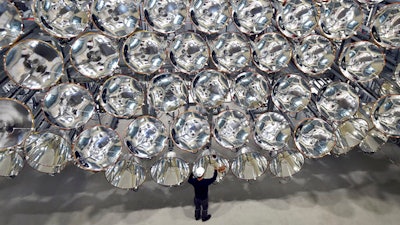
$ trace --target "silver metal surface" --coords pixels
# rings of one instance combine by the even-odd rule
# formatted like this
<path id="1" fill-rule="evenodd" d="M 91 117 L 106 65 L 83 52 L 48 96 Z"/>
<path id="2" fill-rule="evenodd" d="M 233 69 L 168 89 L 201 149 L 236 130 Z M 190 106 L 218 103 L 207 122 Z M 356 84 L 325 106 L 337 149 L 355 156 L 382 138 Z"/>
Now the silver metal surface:
<path id="1" fill-rule="evenodd" d="M 159 159 L 151 168 L 151 175 L 154 181 L 160 185 L 169 186 L 174 186 L 181 185 L 188 177 L 190 172 L 189 165 L 185 160 L 178 158 L 174 152 L 168 152 L 165 156 Z"/>
<path id="2" fill-rule="evenodd" d="M 45 89 L 57 83 L 64 74 L 63 58 L 60 52 L 52 45 L 44 41 L 33 39 L 25 39 L 12 46 L 6 54 L 4 58 L 4 67 L 7 74 L 10 78 L 12 80 L 19 85 L 25 88 L 32 89 Z"/>
<path id="3" fill-rule="evenodd" d="M 318 95 L 318 99 L 317 106 L 318 110 L 328 116 L 328 120 L 345 120 L 351 118 L 357 111 L 360 103 L 359 97 L 356 92 L 349 84 L 342 82 L 334 82 L 329 84 L 321 89 Z"/>
<path id="4" fill-rule="evenodd" d="M 257 73 L 253 72 L 242 72 L 235 78 L 233 86 L 233 98 L 236 104 L 237 104 L 246 110 L 249 109 L 253 109 L 265 106 L 267 105 L 269 96 L 270 96 L 271 89 L 267 80 L 261 75 Z"/>
<path id="5" fill-rule="evenodd" d="M 221 156 L 221 155 L 217 154 L 215 150 L 211 149 L 206 149 L 202 151 L 201 155 L 193 164 L 192 171 L 196 171 L 196 169 L 200 167 L 205 168 L 205 172 L 203 176 L 205 178 L 212 178 L 214 174 L 214 170 L 223 166 L 225 167 L 225 168 L 224 172 L 217 172 L 217 175 L 216 182 L 221 182 L 226 175 L 230 168 L 229 161 Z"/>
<path id="6" fill-rule="evenodd" d="M 303 0 L 292 0 L 290 1 L 286 1 L 283 3 L 282 8 L 277 11 L 276 15 L 276 19 L 277 25 L 279 29 L 286 37 L 291 38 L 300 38 L 304 37 L 312 32 L 317 25 L 317 13 L 315 7 L 311 1 Z"/>
<path id="7" fill-rule="evenodd" d="M 47 173 L 51 174 L 60 173 L 61 171 L 72 157 L 71 144 L 67 140 L 60 136 L 56 134 L 48 132 L 32 133 L 26 140 L 24 144 L 25 159 L 30 166 L 36 170 L 40 172 Z"/>
<path id="8" fill-rule="evenodd" d="M 292 176 L 300 171 L 304 163 L 304 158 L 302 154 L 300 152 L 296 151 L 287 150 L 277 154 L 275 157 L 273 157 L 269 164 L 269 169 L 272 174 L 277 177 L 283 178 Z"/>
<path id="9" fill-rule="evenodd" d="M 366 120 L 359 118 L 352 118 L 343 122 L 336 128 L 335 132 L 337 140 L 337 143 L 335 147 L 332 152 L 335 154 L 342 154 L 346 153 L 359 144 L 364 139 L 367 134 L 369 128 Z"/>
<path id="10" fill-rule="evenodd" d="M 225 148 L 232 149 L 237 148 L 243 145 L 248 141 L 247 139 L 250 133 L 250 125 L 248 120 L 245 114 L 237 110 L 227 110 L 222 112 L 214 118 L 214 125 L 213 134 L 216 140 L 221 146 Z"/>
<path id="11" fill-rule="evenodd" d="M 53 87 L 48 91 L 46 95 L 43 99 L 42 109 L 46 117 L 49 121 L 51 123 L 62 128 L 68 129 L 77 128 L 85 125 L 94 114 L 95 106 L 94 100 L 92 96 L 89 91 L 82 87 L 78 85 L 69 83 L 64 83 Z"/>
<path id="12" fill-rule="evenodd" d="M 383 47 L 388 48 L 400 48 L 400 27 L 399 23 L 400 7 L 400 3 L 393 4 L 387 5 L 378 12 L 375 16 L 372 22 L 371 33 L 373 38 L 377 44 Z"/>
<path id="13" fill-rule="evenodd" d="M 88 1 L 80 0 L 33 0 L 32 9 L 34 14 L 35 22 L 40 25 L 41 28 L 48 33 L 53 36 L 61 38 L 72 38 L 77 36 L 81 33 L 88 27 L 90 18 L 89 12 Z"/>
<path id="14" fill-rule="evenodd" d="M 192 21 L 196 28 L 202 32 L 207 33 L 215 33 L 220 32 L 227 26 L 230 21 L 231 11 L 229 1 L 223 0 L 193 0 L 190 4 L 189 13 Z"/>
<path id="15" fill-rule="evenodd" d="M 400 137 L 400 95 L 388 95 L 382 97 L 375 102 L 374 106 L 371 111 L 371 115 L 372 121 L 377 129 L 382 132 L 389 136 Z"/>
<path id="16" fill-rule="evenodd" d="M 176 120 L 171 129 L 171 136 L 176 146 L 181 149 L 187 151 L 195 153 L 198 150 L 202 148 L 209 142 L 210 136 L 210 125 L 206 117 L 197 112 L 188 111 L 178 116 L 177 120 Z"/>
<path id="17" fill-rule="evenodd" d="M 270 151 L 276 151 L 283 148 L 288 145 L 289 138 L 291 138 L 291 131 L 289 123 L 282 114 L 274 112 L 267 112 L 262 114 L 257 118 L 255 122 L 253 136 L 254 134 L 254 139 L 255 143 L 259 145 L 262 149 Z"/>
<path id="18" fill-rule="evenodd" d="M 220 106 L 225 100 L 229 92 L 229 81 L 226 75 L 222 73 L 215 70 L 210 69 L 202 71 L 195 76 L 192 81 L 192 92 L 194 100 L 207 108 L 214 108 Z"/>
<path id="19" fill-rule="evenodd" d="M 146 178 L 146 170 L 143 166 L 136 162 L 133 156 L 128 156 L 120 158 L 113 166 L 108 168 L 105 172 L 105 176 L 108 182 L 115 187 L 123 189 L 130 189 L 137 190 L 141 184 L 142 185 Z"/>
<path id="20" fill-rule="evenodd" d="M 396 68 L 394 74 L 394 76 L 397 86 L 400 87 L 400 63 L 399 63 Z"/>
<path id="21" fill-rule="evenodd" d="M 370 102 L 368 103 L 360 103 L 359 109 L 355 115 L 353 116 L 356 118 L 360 118 L 366 120 L 368 124 L 368 128 L 371 129 L 375 127 L 375 126 L 372 121 L 371 116 L 371 112 L 375 102 Z"/>
<path id="22" fill-rule="evenodd" d="M 75 40 L 71 46 L 71 51 L 70 53 L 71 61 L 75 68 L 83 75 L 93 79 L 98 79 L 102 78 L 106 76 L 112 75 L 113 71 L 118 67 L 119 57 L 119 53 L 116 42 L 106 36 L 101 34 L 97 32 L 89 32 L 80 36 Z"/>
<path id="23" fill-rule="evenodd" d="M 13 177 L 17 176 L 22 169 L 24 165 L 24 161 L 22 156 L 16 151 L 16 150 L 13 149 L 2 152 L 0 152 L 0 176 L 9 177 Z"/>
<path id="24" fill-rule="evenodd" d="M 350 80 L 357 82 L 363 82 L 371 80 L 378 77 L 382 71 L 385 65 L 385 56 L 380 48 L 376 45 L 370 42 L 366 41 L 360 41 L 352 43 L 345 46 L 339 58 L 339 66 L 342 73 Z"/>
<path id="25" fill-rule="evenodd" d="M 29 135 L 34 129 L 34 118 L 32 114 L 30 109 L 22 103 L 14 99 L 0 98 L 0 150 L 15 146 L 21 144 Z"/>
<path id="26" fill-rule="evenodd" d="M 264 174 L 264 173 L 268 168 L 268 161 L 264 156 L 257 152 L 252 150 L 245 146 L 240 149 L 237 156 L 233 160 L 232 164 L 231 169 L 233 173 L 237 178 L 247 180 L 255 180 L 259 177 Z"/>
<path id="27" fill-rule="evenodd" d="M 211 57 L 214 63 L 218 69 L 224 72 L 234 72 L 238 71 L 242 69 L 249 64 L 251 55 L 251 51 L 249 43 L 247 37 L 241 34 L 237 33 L 221 33 L 217 38 L 210 43 Z"/>
<path id="28" fill-rule="evenodd" d="M 0 33 L 0 49 L 1 49 L 8 46 L 13 44 L 20 36 L 21 35 L 23 30 L 23 26 L 22 17 L 18 10 L 11 2 L 7 1 L 2 1 L 0 4 L 0 28 L 2 28 L 1 32 Z"/>
<path id="29" fill-rule="evenodd" d="M 330 39 L 341 40 L 348 38 L 356 34 L 363 24 L 364 15 L 361 6 L 354 1 L 356 0 L 331 0 L 327 1 L 322 1 L 319 9 L 321 12 L 318 22 L 320 28 L 324 35 Z"/>
<path id="30" fill-rule="evenodd" d="M 284 36 L 279 33 L 273 32 L 275 33 L 266 33 L 262 35 L 256 39 L 252 46 L 253 52 L 253 61 L 256 66 L 260 69 L 266 72 L 277 72 L 284 68 L 286 68 L 288 65 L 292 56 L 292 48 L 288 40 Z"/>
<path id="31" fill-rule="evenodd" d="M 144 0 L 143 6 L 145 15 L 146 15 L 146 19 L 149 25 L 153 27 L 153 29 L 161 33 L 169 33 L 174 32 L 181 28 L 184 24 L 187 13 L 187 7 L 188 1 L 184 0 Z"/>
<path id="32" fill-rule="evenodd" d="M 145 74 L 151 74 L 157 71 L 163 64 L 166 58 L 166 44 L 156 33 L 148 31 L 138 31 L 129 36 L 124 43 L 122 50 L 123 57 L 128 66 L 134 71 L 138 73 Z"/>
<path id="33" fill-rule="evenodd" d="M 139 10 L 139 4 L 134 1 L 128 0 L 93 0 L 91 7 L 91 13 L 92 19 L 97 28 L 105 34 L 110 36 L 117 37 L 124 37 L 129 35 L 134 32 L 138 25 L 140 19 Z"/>
<path id="34" fill-rule="evenodd" d="M 242 32 L 248 34 L 257 34 L 261 32 L 265 29 L 270 25 L 273 14 L 274 11 L 270 1 L 266 0 L 240 0 L 236 1 L 231 1 L 232 8 L 233 14 L 233 20 L 238 29 Z"/>
<path id="35" fill-rule="evenodd" d="M 336 143 L 336 137 L 331 126 L 323 120 L 318 118 L 312 118 L 310 119 L 304 119 L 297 127 L 294 133 L 294 138 L 295 144 L 299 151 L 309 158 L 320 158 L 330 153 Z"/>
<path id="36" fill-rule="evenodd" d="M 130 151 L 136 156 L 142 158 L 151 158 L 157 155 L 163 151 L 167 143 L 168 133 L 163 123 L 158 119 L 154 117 L 148 116 L 141 116 L 132 121 L 129 125 L 126 133 L 124 142 Z"/>
<path id="37" fill-rule="evenodd" d="M 123 75 L 115 75 L 105 81 L 101 89 L 100 94 L 100 102 L 101 106 L 105 109 L 105 111 L 114 116 L 120 118 L 129 118 L 135 115 L 136 112 L 141 109 L 144 104 L 144 90 L 142 86 L 139 81 L 129 76 Z"/>
<path id="38" fill-rule="evenodd" d="M 296 66 L 303 72 L 309 75 L 318 75 L 323 73 L 329 69 L 333 63 L 335 59 L 335 52 L 333 44 L 326 38 L 320 35 L 310 35 L 301 40 L 300 44 L 295 44 L 295 48 L 293 58 Z"/>
<path id="39" fill-rule="evenodd" d="M 207 45 L 204 39 L 198 34 L 191 32 L 186 32 L 180 34 L 175 37 L 170 46 L 169 56 L 172 64 L 180 71 L 186 73 L 192 73 L 200 70 L 204 68 L 208 62 L 209 54 L 209 50 Z"/>
<path id="40" fill-rule="evenodd" d="M 305 158 L 319 158 L 329 153 L 341 155 L 355 148 L 370 153 L 377 152 L 385 143 L 399 145 L 399 110 L 400 94 L 400 74 L 398 40 L 398 15 L 387 8 L 398 10 L 399 3 L 388 6 L 393 0 L 359 0 L 367 2 L 360 5 L 354 0 L 190 0 L 90 0 L 0 0 L 0 44 L 3 54 L 3 72 L 0 76 L 0 155 L 10 150 L 21 155 L 24 160 L 35 169 L 52 175 L 58 173 L 68 164 L 63 155 L 59 138 L 51 135 L 56 134 L 75 145 L 74 149 L 99 140 L 99 146 L 107 149 L 84 147 L 78 151 L 71 150 L 71 159 L 80 167 L 93 172 L 104 171 L 109 182 L 119 188 L 136 190 L 145 182 L 148 169 L 156 182 L 169 186 L 184 184 L 191 169 L 187 163 L 194 163 L 193 170 L 204 166 L 207 178 L 211 177 L 215 167 L 223 165 L 229 170 L 218 174 L 217 179 L 249 180 L 259 178 L 268 168 L 275 177 L 289 177 L 300 170 Z M 0 172 L 12 177 L 24 164 L 11 163 L 14 158 L 6 156 L 5 167 L 0 166 Z M 107 126 L 115 130 L 101 141 L 96 132 L 86 130 L 98 125 Z M 31 55 L 18 48 L 35 39 L 43 48 L 33 47 Z M 112 137 L 117 145 L 115 152 L 108 155 L 107 144 L 113 144 Z M 60 73 L 49 72 L 55 62 L 62 65 Z M 25 141 L 32 148 L 23 153 Z M 107 67 L 106 60 L 112 60 L 112 69 Z M 233 171 L 227 161 L 235 161 Z M 106 48 L 99 48 L 99 38 Z M 382 154 L 392 161 L 393 155 Z M 82 75 L 87 70 L 93 71 L 87 76 Z M 184 157 L 181 161 L 172 151 Z M 155 188 L 150 183 L 143 188 Z M 6 73 L 16 70 L 13 76 Z M 7 106 L 9 100 L 15 106 Z M 33 132 L 32 139 L 25 140 Z M 122 135 L 119 142 L 117 131 Z M 284 182 L 290 179 L 277 179 Z"/>
<path id="41" fill-rule="evenodd" d="M 160 74 L 156 76 L 150 81 L 148 93 L 150 98 L 150 104 L 156 109 L 164 112 L 168 112 L 173 111 L 186 104 L 188 100 L 188 92 L 187 88 L 183 79 L 176 74 L 170 73 L 166 73 L 164 74 Z"/>
<path id="42" fill-rule="evenodd" d="M 284 76 L 277 80 L 272 89 L 272 100 L 276 106 L 284 111 L 289 112 L 297 112 L 305 108 L 308 104 L 311 98 L 311 90 L 306 79 L 299 75 L 293 74 L 289 74 Z"/>
<path id="43" fill-rule="evenodd" d="M 99 125 L 94 127 L 87 129 L 80 133 L 75 142 L 73 148 L 73 156 L 76 164 L 79 168 L 90 171 L 104 171 L 116 163 L 118 159 L 121 154 L 122 144 L 117 132 L 110 128 L 103 126 Z"/>

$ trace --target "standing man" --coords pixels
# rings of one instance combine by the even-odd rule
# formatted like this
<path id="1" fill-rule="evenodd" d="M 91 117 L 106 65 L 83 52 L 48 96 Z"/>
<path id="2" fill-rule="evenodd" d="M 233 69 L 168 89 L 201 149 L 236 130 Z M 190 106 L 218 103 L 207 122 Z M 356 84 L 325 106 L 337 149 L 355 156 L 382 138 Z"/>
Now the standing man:
<path id="1" fill-rule="evenodd" d="M 203 222 L 208 220 L 212 217 L 211 216 L 208 212 L 208 186 L 214 182 L 216 180 L 217 176 L 217 171 L 220 172 L 224 172 L 225 170 L 225 166 L 222 166 L 218 168 L 215 168 L 214 172 L 213 177 L 209 179 L 206 179 L 202 176 L 204 176 L 205 170 L 203 167 L 198 167 L 195 171 L 190 174 L 188 182 L 193 185 L 195 193 L 194 201 L 195 207 L 195 219 L 198 220 L 201 218 Z"/>

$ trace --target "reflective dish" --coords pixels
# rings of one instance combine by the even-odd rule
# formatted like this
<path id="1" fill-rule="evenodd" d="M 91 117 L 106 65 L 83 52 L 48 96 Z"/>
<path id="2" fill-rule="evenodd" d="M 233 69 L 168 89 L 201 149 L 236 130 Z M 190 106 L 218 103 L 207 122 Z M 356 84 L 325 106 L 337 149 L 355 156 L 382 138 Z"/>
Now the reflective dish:
<path id="1" fill-rule="evenodd" d="M 30 109 L 22 103 L 16 100 L 12 99 L 4 98 L 0 98 L 0 150 L 8 148 L 13 147 L 22 143 L 29 135 L 34 129 L 34 118 L 32 113 Z"/>
<path id="2" fill-rule="evenodd" d="M 169 56 L 172 64 L 180 71 L 186 73 L 190 73 L 198 71 L 205 67 L 208 63 L 209 51 L 208 47 L 204 39 L 198 34 L 191 32 L 186 32 L 180 34 L 175 37 L 170 46 L 170 51 Z"/>
<path id="3" fill-rule="evenodd" d="M 363 140 L 360 142 L 359 147 L 363 152 L 370 153 L 374 153 L 380 151 L 382 146 L 387 143 L 388 139 L 388 138 L 385 134 L 378 130 L 374 128 L 374 129 L 369 130 Z"/>
<path id="4" fill-rule="evenodd" d="M 76 84 L 65 83 L 55 86 L 48 91 L 43 99 L 43 103 L 42 108 L 44 114 L 49 121 L 51 123 L 62 128 L 70 129 L 74 128 L 78 128 L 86 124 L 93 115 L 94 114 L 95 106 L 94 100 L 92 96 L 88 90 Z"/>
<path id="5" fill-rule="evenodd" d="M 247 147 L 242 147 L 239 151 L 237 155 L 233 160 L 232 164 L 231 169 L 233 173 L 237 178 L 247 180 L 255 180 L 259 177 L 264 174 L 268 167 L 268 161 L 264 156 L 257 152 L 251 150 Z"/>
<path id="6" fill-rule="evenodd" d="M 359 2 L 363 4 L 373 5 L 376 4 L 383 2 L 385 0 L 356 0 Z"/>
<path id="7" fill-rule="evenodd" d="M 292 49 L 290 44 L 288 40 L 282 35 L 278 33 L 265 33 L 255 40 L 252 46 L 253 51 L 252 55 L 254 64 L 260 69 L 266 72 L 276 72 L 282 69 L 287 67 L 289 63 L 292 56 Z"/>
<path id="8" fill-rule="evenodd" d="M 310 35 L 301 40 L 300 44 L 295 44 L 294 56 L 293 58 L 296 66 L 303 72 L 309 75 L 318 75 L 323 73 L 329 69 L 333 63 L 335 59 L 335 52 L 333 44 L 326 38 L 320 35 Z"/>
<path id="9" fill-rule="evenodd" d="M 336 128 L 335 132 L 337 140 L 337 143 L 335 148 L 332 152 L 336 154 L 342 154 L 346 153 L 359 144 L 365 137 L 366 136 L 369 129 L 367 121 L 363 119 L 359 118 L 352 118 L 343 122 Z"/>
<path id="10" fill-rule="evenodd" d="M 376 101 L 371 111 L 371 115 L 372 121 L 376 128 L 377 129 L 387 135 L 391 136 L 400 137 L 400 95 L 398 94 L 396 95 L 387 95 L 380 98 Z"/>
<path id="11" fill-rule="evenodd" d="M 294 138 L 295 144 L 299 151 L 309 158 L 320 158 L 330 153 L 336 143 L 336 137 L 331 126 L 323 120 L 318 118 L 304 119 L 297 127 L 294 133 Z"/>
<path id="12" fill-rule="evenodd" d="M 2 30 L 0 33 L 0 50 L 4 47 L 6 47 L 13 44 L 19 38 L 23 31 L 23 26 L 22 17 L 17 8 L 11 2 L 7 1 L 2 1 L 0 4 L 0 28 L 1 26 Z"/>
<path id="13" fill-rule="evenodd" d="M 141 108 L 144 103 L 144 91 L 140 82 L 133 78 L 129 76 L 121 75 L 115 75 L 105 81 L 101 89 L 100 94 L 100 103 L 107 113 L 119 118 L 129 118 L 135 115 L 136 112 L 141 109 Z"/>
<path id="14" fill-rule="evenodd" d="M 76 164 L 79 168 L 90 171 L 104 171 L 111 166 L 116 163 L 121 153 L 122 144 L 118 135 L 113 129 L 102 126 L 96 126 L 91 128 L 87 129 L 80 133 L 75 142 L 73 148 L 73 156 Z"/>
<path id="15" fill-rule="evenodd" d="M 301 169 L 304 163 L 304 158 L 303 156 L 300 152 L 288 150 L 286 151 L 280 152 L 275 156 L 272 159 L 269 164 L 269 169 L 272 174 L 276 177 L 284 178 L 286 177 L 290 177 L 299 172 Z"/>
<path id="16" fill-rule="evenodd" d="M 333 120 L 345 120 L 350 118 L 357 112 L 359 105 L 360 100 L 356 92 L 349 84 L 342 82 L 333 82 L 326 86 L 321 89 L 318 95 L 317 107 L 319 111 L 326 115 L 328 119 Z"/>
<path id="17" fill-rule="evenodd" d="M 188 91 L 184 81 L 182 78 L 175 74 L 169 73 L 161 74 L 154 77 L 150 82 L 148 94 L 149 92 L 150 103 L 155 109 L 166 112 L 173 111 L 186 104 L 187 104 L 188 95 Z"/>
<path id="18" fill-rule="evenodd" d="M 230 21 L 230 16 L 231 12 L 229 1 L 223 0 L 194 0 L 190 2 L 190 7 L 189 11 L 191 19 L 196 28 L 202 32 L 207 33 L 216 33 L 220 32 L 227 26 Z"/>
<path id="19" fill-rule="evenodd" d="M 166 58 L 165 52 L 166 48 L 165 42 L 158 36 L 154 32 L 146 31 L 139 31 L 141 32 L 136 32 L 131 35 L 127 39 L 124 43 L 122 50 L 123 57 L 128 66 L 135 72 L 143 74 L 151 74 L 157 71 L 163 64 Z"/>
<path id="20" fill-rule="evenodd" d="M 231 2 L 233 11 L 233 20 L 238 29 L 242 32 L 248 34 L 257 34 L 261 32 L 268 27 L 271 23 L 272 16 L 274 11 L 270 1 L 264 0 L 240 0 Z"/>
<path id="21" fill-rule="evenodd" d="M 175 152 L 170 152 L 160 159 L 151 167 L 151 175 L 154 181 L 160 185 L 169 186 L 175 186 L 180 185 L 188 178 L 190 171 L 188 163 L 182 159 L 178 158 L 175 154 L 170 154 Z"/>
<path id="22" fill-rule="evenodd" d="M 224 72 L 235 72 L 243 68 L 249 64 L 251 51 L 250 49 L 249 42 L 245 36 L 241 34 L 237 33 L 222 33 L 214 40 L 210 44 L 211 53 L 212 59 L 214 63 L 218 69 Z"/>
<path id="23" fill-rule="evenodd" d="M 275 112 L 267 112 L 262 114 L 256 119 L 254 127 L 254 139 L 255 143 L 265 150 L 272 151 L 276 151 L 283 148 L 283 147 L 287 146 L 289 139 L 291 136 L 291 129 L 288 122 L 283 115 Z"/>
<path id="24" fill-rule="evenodd" d="M 306 108 L 311 98 L 311 90 L 306 79 L 299 75 L 291 74 L 287 74 L 289 75 L 284 76 L 277 80 L 272 89 L 272 100 L 276 106 L 284 111 L 289 112 L 296 112 L 300 111 L 305 108 Z"/>
<path id="25" fill-rule="evenodd" d="M 362 82 L 369 81 L 373 79 L 378 77 L 382 71 L 385 65 L 385 56 L 379 47 L 372 43 L 365 41 L 359 41 L 357 42 L 351 43 L 345 46 L 339 58 L 339 65 L 340 69 L 344 76 L 353 81 L 358 82 Z"/>
<path id="26" fill-rule="evenodd" d="M 222 180 L 226 175 L 230 168 L 229 161 L 218 154 L 213 150 L 209 149 L 207 149 L 203 151 L 200 157 L 193 163 L 192 171 L 196 171 L 196 169 L 200 167 L 205 168 L 205 171 L 203 177 L 207 179 L 212 178 L 214 174 L 214 170 L 222 166 L 226 167 L 224 172 L 218 172 L 216 180 L 216 182 L 221 182 Z"/>
<path id="27" fill-rule="evenodd" d="M 97 28 L 102 32 L 107 35 L 115 37 L 124 37 L 129 35 L 134 32 L 138 25 L 140 18 L 139 6 L 136 2 L 128 0 L 93 0 L 91 7 L 91 13 L 92 19 Z"/>
<path id="28" fill-rule="evenodd" d="M 228 110 L 222 112 L 214 118 L 214 126 L 213 133 L 216 140 L 221 146 L 225 148 L 232 149 L 237 148 L 245 144 L 250 133 L 250 126 L 249 122 L 244 113 L 236 110 Z"/>
<path id="29" fill-rule="evenodd" d="M 63 72 L 64 68 L 62 55 L 54 46 L 44 41 L 33 39 L 25 39 L 12 46 L 6 54 L 4 58 L 4 67 L 9 78 L 22 87 L 30 89 L 45 89 L 57 83 L 64 74 Z"/>
<path id="30" fill-rule="evenodd" d="M 192 81 L 192 93 L 195 100 L 206 108 L 214 108 L 220 106 L 225 100 L 229 92 L 229 81 L 226 75 L 218 71 L 209 69 L 202 71 L 196 75 Z"/>
<path id="31" fill-rule="evenodd" d="M 187 5 L 186 5 L 188 1 L 176 0 L 144 0 L 143 9 L 144 7 L 144 13 L 147 21 L 149 25 L 153 27 L 153 29 L 161 33 L 170 33 L 176 31 L 184 25 L 187 12 L 186 11 Z"/>
<path id="32" fill-rule="evenodd" d="M 126 132 L 125 143 L 129 150 L 136 156 L 140 158 L 151 158 L 157 155 L 163 151 L 166 146 L 168 137 L 167 131 L 163 123 L 158 119 L 154 117 L 148 116 L 142 116 L 137 118 L 130 123 Z"/>
<path id="33" fill-rule="evenodd" d="M 281 9 L 277 11 L 276 16 L 277 27 L 286 37 L 291 38 L 302 38 L 311 33 L 317 25 L 317 13 L 315 8 L 311 1 L 301 0 L 293 0 L 289 1 L 285 1 L 283 4 Z"/>
<path id="34" fill-rule="evenodd" d="M 88 6 L 89 2 L 82 0 L 33 0 L 32 9 L 36 23 L 40 25 L 41 28 L 51 35 L 56 37 L 63 38 L 72 38 L 77 36 L 81 33 L 88 27 L 90 18 Z"/>
<path id="35" fill-rule="evenodd" d="M 188 111 L 178 116 L 177 120 L 176 120 L 171 129 L 171 136 L 173 140 L 177 147 L 183 150 L 191 152 L 196 152 L 203 147 L 209 142 L 210 136 L 210 125 L 206 117 L 196 112 L 192 112 Z"/>
<path id="36" fill-rule="evenodd" d="M 143 166 L 136 162 L 133 156 L 127 156 L 120 159 L 112 166 L 108 168 L 105 172 L 105 176 L 108 182 L 115 187 L 123 189 L 130 189 L 137 190 L 140 185 L 142 185 L 146 178 L 146 170 Z"/>
<path id="37" fill-rule="evenodd" d="M 25 156 L 27 162 L 31 167 L 40 172 L 47 173 L 51 174 L 60 173 L 64 168 L 72 156 L 71 145 L 67 140 L 60 136 L 53 133 L 48 132 L 32 133 L 26 140 L 24 144 L 24 148 Z"/>
<path id="38" fill-rule="evenodd" d="M 112 74 L 114 70 L 118 67 L 119 58 L 119 54 L 116 42 L 106 36 L 99 33 L 94 32 L 90 32 L 82 35 L 75 40 L 71 46 L 71 50 L 70 55 L 73 66 L 83 75 L 90 78 L 95 79 L 99 79 Z"/>
<path id="39" fill-rule="evenodd" d="M 270 94 L 270 89 L 269 82 L 261 75 L 257 73 L 251 72 L 243 72 L 236 77 L 234 81 L 233 90 L 233 98 L 236 104 L 240 105 L 244 109 L 253 109 L 265 106 L 267 105 Z"/>
<path id="40" fill-rule="evenodd" d="M 394 76 L 390 81 L 388 80 L 384 80 L 380 87 L 379 92 L 380 96 L 383 96 L 393 94 L 400 94 L 400 88 L 396 83 L 390 82 L 393 81 L 393 78 L 396 79 Z"/>
<path id="41" fill-rule="evenodd" d="M 24 165 L 24 161 L 22 156 L 15 150 L 11 149 L 3 152 L 0 152 L 0 176 L 7 177 L 13 177 L 17 176 L 22 169 Z"/>
<path id="42" fill-rule="evenodd" d="M 372 22 L 371 31 L 372 36 L 376 43 L 381 46 L 385 48 L 400 48 L 400 27 L 399 23 L 400 5 L 398 2 L 397 4 L 393 4 L 387 5 L 380 10 L 380 11 L 376 13 L 374 18 Z"/>
<path id="43" fill-rule="evenodd" d="M 322 1 L 319 9 L 321 12 L 318 22 L 319 26 L 321 30 L 325 36 L 331 39 L 342 40 L 350 37 L 356 34 L 358 29 L 360 28 L 364 21 L 363 20 L 364 15 L 361 6 L 353 0 L 331 0 L 329 1 Z"/>

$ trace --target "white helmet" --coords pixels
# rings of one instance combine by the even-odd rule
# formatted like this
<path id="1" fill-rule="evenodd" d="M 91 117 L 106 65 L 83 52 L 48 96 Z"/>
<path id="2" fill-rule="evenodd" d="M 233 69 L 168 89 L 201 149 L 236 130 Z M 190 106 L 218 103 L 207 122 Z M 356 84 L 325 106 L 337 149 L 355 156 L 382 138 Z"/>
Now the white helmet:
<path id="1" fill-rule="evenodd" d="M 206 170 L 202 167 L 197 167 L 199 168 L 196 168 L 194 175 L 198 178 L 203 176 L 205 171 Z"/>

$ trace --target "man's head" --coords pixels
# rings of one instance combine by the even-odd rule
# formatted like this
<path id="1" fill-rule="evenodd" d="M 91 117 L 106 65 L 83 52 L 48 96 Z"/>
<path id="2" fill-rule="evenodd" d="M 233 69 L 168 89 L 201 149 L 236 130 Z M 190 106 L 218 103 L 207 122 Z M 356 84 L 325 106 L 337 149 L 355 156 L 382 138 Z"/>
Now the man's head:
<path id="1" fill-rule="evenodd" d="M 196 168 L 194 175 L 198 178 L 200 178 L 204 175 L 205 171 L 206 170 L 202 167 L 197 167 L 199 168 Z"/>

